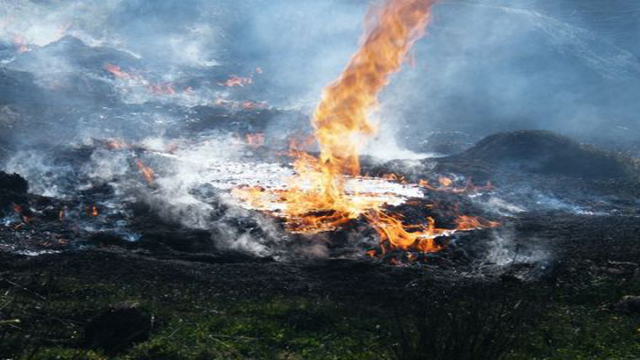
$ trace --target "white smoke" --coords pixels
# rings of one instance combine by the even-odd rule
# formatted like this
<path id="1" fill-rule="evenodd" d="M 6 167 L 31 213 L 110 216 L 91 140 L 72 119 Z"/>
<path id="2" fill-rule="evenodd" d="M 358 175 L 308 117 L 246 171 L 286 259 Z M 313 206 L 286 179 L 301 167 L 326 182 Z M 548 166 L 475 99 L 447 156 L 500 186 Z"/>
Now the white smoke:
<path id="1" fill-rule="evenodd" d="M 485 259 L 486 263 L 502 267 L 517 264 L 534 264 L 539 263 L 545 260 L 549 257 L 547 252 L 537 246 L 538 241 L 534 238 L 527 238 L 527 245 L 521 245 L 522 241 L 518 242 L 514 239 L 517 235 L 513 232 L 509 230 L 503 230 L 501 231 L 494 231 L 488 245 L 488 251 Z"/>

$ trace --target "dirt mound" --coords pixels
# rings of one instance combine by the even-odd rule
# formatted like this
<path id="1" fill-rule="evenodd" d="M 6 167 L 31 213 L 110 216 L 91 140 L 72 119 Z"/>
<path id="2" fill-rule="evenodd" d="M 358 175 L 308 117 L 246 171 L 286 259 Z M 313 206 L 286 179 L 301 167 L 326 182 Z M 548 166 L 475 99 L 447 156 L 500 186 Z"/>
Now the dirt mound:
<path id="1" fill-rule="evenodd" d="M 88 323 L 85 330 L 83 345 L 88 348 L 103 349 L 108 355 L 114 355 L 122 351 L 127 349 L 137 343 L 145 341 L 149 338 L 152 327 L 153 321 L 152 317 L 148 314 L 140 309 L 137 305 L 123 304 L 117 304 L 114 306 L 105 310 Z"/>
<path id="2" fill-rule="evenodd" d="M 547 131 L 527 130 L 494 134 L 480 141 L 476 145 L 462 153 L 450 157 L 451 160 L 469 160 L 480 161 L 503 168 L 508 168 L 519 171 L 549 175 L 559 175 L 582 178 L 595 179 L 607 179 L 629 177 L 638 173 L 638 162 L 616 154 L 578 143 L 570 138 Z"/>
<path id="3" fill-rule="evenodd" d="M 25 201 L 25 197 L 28 191 L 28 182 L 18 174 L 8 174 L 0 171 L 0 212 L 9 206 L 14 203 L 18 204 Z"/>
<path id="4" fill-rule="evenodd" d="M 460 153 L 472 147 L 480 138 L 473 135 L 458 131 L 434 131 L 423 137 L 411 150 L 421 153 L 434 153 L 444 155 L 450 155 Z"/>
<path id="5" fill-rule="evenodd" d="M 28 184 L 26 180 L 17 174 L 8 174 L 0 171 L 0 189 L 4 192 L 12 192 L 17 193 L 24 194 L 28 192 Z"/>

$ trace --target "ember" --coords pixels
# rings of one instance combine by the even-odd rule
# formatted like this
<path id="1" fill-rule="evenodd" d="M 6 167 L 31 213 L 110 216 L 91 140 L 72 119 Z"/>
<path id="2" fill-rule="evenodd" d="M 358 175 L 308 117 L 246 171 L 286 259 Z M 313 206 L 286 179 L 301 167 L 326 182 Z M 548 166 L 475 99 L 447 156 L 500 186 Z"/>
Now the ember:
<path id="1" fill-rule="evenodd" d="M 132 79 L 133 77 L 128 73 L 122 70 L 119 66 L 108 63 L 104 64 L 104 69 L 114 75 L 116 78 L 121 79 Z"/>
<path id="2" fill-rule="evenodd" d="M 227 80 L 221 83 L 217 84 L 221 86 L 232 87 L 242 87 L 253 84 L 253 79 L 248 77 L 240 77 L 235 75 L 231 75 Z"/>
<path id="3" fill-rule="evenodd" d="M 411 226 L 404 223 L 399 215 L 389 214 L 385 207 L 390 204 L 389 197 L 368 193 L 366 189 L 358 189 L 349 194 L 345 186 L 348 176 L 358 179 L 360 170 L 359 159 L 360 151 L 366 138 L 375 134 L 376 128 L 367 115 L 375 103 L 378 93 L 388 82 L 388 77 L 399 70 L 414 42 L 423 35 L 431 16 L 432 1 L 415 1 L 394 0 L 377 10 L 375 25 L 368 29 L 363 43 L 339 78 L 326 89 L 313 117 L 314 134 L 320 148 L 320 158 L 292 148 L 291 155 L 296 158 L 295 165 L 296 175 L 289 180 L 289 189 L 273 191 L 257 188 L 239 188 L 233 193 L 252 207 L 265 210 L 276 207 L 270 202 L 281 202 L 286 204 L 281 215 L 285 218 L 287 227 L 291 232 L 312 234 L 332 230 L 363 216 L 379 234 L 383 251 L 394 249 L 415 249 L 422 252 L 433 252 L 441 250 L 442 246 L 433 242 L 436 237 L 452 234 L 456 230 L 463 231 L 494 226 L 480 220 L 472 221 L 458 221 L 459 226 L 455 230 L 439 229 L 432 218 L 427 218 L 425 224 Z M 454 181 L 444 177 L 439 180 L 443 188 L 449 188 Z M 386 180 L 404 182 L 398 175 L 393 174 L 382 177 Z"/>
<path id="4" fill-rule="evenodd" d="M 16 35 L 14 39 L 14 43 L 19 47 L 18 51 L 21 53 L 25 53 L 26 52 L 31 51 L 31 49 L 26 42 L 26 41 L 23 36 L 17 35 Z"/>
<path id="5" fill-rule="evenodd" d="M 138 168 L 144 178 L 149 185 L 153 184 L 155 180 L 155 172 L 149 167 L 144 164 L 141 159 L 136 159 L 135 161 Z"/>
<path id="6" fill-rule="evenodd" d="M 640 7 L 632 1 L 376 0 L 274 1 L 84 1 L 5 0 L 0 5 L 0 349 L 2 359 L 456 359 L 637 358 L 640 280 L 640 121 L 638 46 L 633 33 Z"/>
<path id="7" fill-rule="evenodd" d="M 258 133 L 254 134 L 247 134 L 246 137 L 246 142 L 250 147 L 257 148 L 263 145 L 265 141 L 265 135 L 262 133 Z"/>

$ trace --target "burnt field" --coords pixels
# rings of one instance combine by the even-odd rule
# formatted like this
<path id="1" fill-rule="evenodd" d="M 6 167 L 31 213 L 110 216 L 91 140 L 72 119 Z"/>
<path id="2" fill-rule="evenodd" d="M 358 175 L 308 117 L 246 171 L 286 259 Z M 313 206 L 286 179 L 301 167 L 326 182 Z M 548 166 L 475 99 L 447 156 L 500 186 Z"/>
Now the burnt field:
<path id="1" fill-rule="evenodd" d="M 477 356 L 517 358 L 571 356 L 633 357 L 637 349 L 637 302 L 628 296 L 640 292 L 638 197 L 639 187 L 635 160 L 589 147 L 547 132 L 522 132 L 493 135 L 462 154 L 427 161 L 428 174 L 415 173 L 416 167 L 396 162 L 371 166 L 370 173 L 385 172 L 408 178 L 444 174 L 493 184 L 472 192 L 452 192 L 464 186 L 427 190 L 424 201 L 441 204 L 443 214 L 452 203 L 501 223 L 501 227 L 454 234 L 445 249 L 402 264 L 389 259 L 406 259 L 406 255 L 371 258 L 363 254 L 376 243 L 353 245 L 353 236 L 376 237 L 361 224 L 321 238 L 300 235 L 283 242 L 266 241 L 272 250 L 267 256 L 229 247 L 228 238 L 217 229 L 193 229 L 159 215 L 156 208 L 142 200 L 123 203 L 117 213 L 102 206 L 115 195 L 109 185 L 97 185 L 65 200 L 28 193 L 28 183 L 17 175 L 3 175 L 1 180 L 6 221 L 2 227 L 3 345 L 6 352 L 34 358 L 57 356 L 99 358 L 102 354 L 136 358 L 232 358 L 281 356 L 370 358 L 374 357 L 419 358 L 473 358 Z M 257 237 L 262 230 L 251 212 L 233 216 L 234 226 Z M 66 156 L 85 156 L 98 148 L 73 148 Z M 229 209 L 208 215 L 220 223 L 232 221 L 221 214 Z M 140 186 L 152 188 L 131 164 Z M 607 173 L 593 172 L 593 164 L 610 167 Z M 555 167 L 556 161 L 566 162 L 569 155 L 571 167 Z"/>
<path id="2" fill-rule="evenodd" d="M 0 359 L 637 359 L 640 352 L 640 166 L 637 85 L 640 74 L 637 48 L 623 36 L 637 22 L 637 6 L 617 0 L 605 7 L 596 2 L 563 0 L 552 6 L 535 1 L 438 1 L 430 0 L 257 2 L 213 1 L 111 1 L 94 2 L 5 1 L 0 6 Z"/>

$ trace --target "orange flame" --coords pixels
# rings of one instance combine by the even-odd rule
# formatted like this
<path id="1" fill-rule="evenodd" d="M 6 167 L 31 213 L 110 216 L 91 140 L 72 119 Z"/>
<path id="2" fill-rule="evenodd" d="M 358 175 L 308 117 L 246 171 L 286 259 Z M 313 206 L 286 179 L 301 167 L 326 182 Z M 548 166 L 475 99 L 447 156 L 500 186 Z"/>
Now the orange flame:
<path id="1" fill-rule="evenodd" d="M 25 39 L 25 38 L 20 35 L 16 35 L 14 38 L 14 42 L 17 46 L 18 44 L 18 49 L 19 53 L 23 53 L 27 52 L 31 50 L 28 45 Z"/>
<path id="2" fill-rule="evenodd" d="M 253 134 L 246 134 L 245 140 L 247 144 L 248 145 L 253 148 L 257 148 L 265 144 L 265 134 L 263 133 L 255 133 Z"/>
<path id="3" fill-rule="evenodd" d="M 260 188 L 236 188 L 232 194 L 259 210 L 269 209 L 268 205 L 279 202 L 287 205 L 282 210 L 288 231 L 308 234 L 331 230 L 361 216 L 368 221 L 379 235 L 383 253 L 393 249 L 411 249 L 423 252 L 433 252 L 441 250 L 443 246 L 434 240 L 438 237 L 451 234 L 457 230 L 468 230 L 494 225 L 474 218 L 465 217 L 458 220 L 456 229 L 438 229 L 433 218 L 427 218 L 423 224 L 413 225 L 406 224 L 400 215 L 390 215 L 385 210 L 386 198 L 345 189 L 347 176 L 356 177 L 360 172 L 359 156 L 366 139 L 376 133 L 377 129 L 367 115 L 376 106 L 378 94 L 388 82 L 390 76 L 399 70 L 414 42 L 423 35 L 431 16 L 431 10 L 436 0 L 389 0 L 375 12 L 362 44 L 338 79 L 325 89 L 320 104 L 316 107 L 312 120 L 315 138 L 319 146 L 320 154 L 317 158 L 305 152 L 293 148 L 289 151 L 296 159 L 294 165 L 297 175 L 292 177 L 287 190 L 267 190 Z M 404 182 L 403 178 L 393 174 L 385 176 L 387 180 Z M 450 186 L 454 181 L 443 177 L 440 181 L 442 186 Z"/>
<path id="4" fill-rule="evenodd" d="M 320 104 L 316 107 L 312 121 L 315 137 L 320 148 L 319 160 L 303 152 L 296 152 L 297 158 L 295 165 L 299 177 L 293 181 L 292 191 L 285 196 L 288 214 L 295 217 L 302 217 L 301 226 L 304 231 L 314 231 L 332 228 L 366 213 L 372 208 L 374 215 L 365 216 L 374 226 L 387 229 L 401 223 L 381 212 L 382 203 L 361 196 L 347 197 L 344 188 L 344 173 L 356 177 L 360 172 L 359 155 L 365 139 L 376 133 L 376 127 L 369 121 L 368 112 L 375 106 L 378 93 L 388 82 L 389 76 L 398 71 L 407 53 L 415 41 L 422 35 L 431 15 L 432 0 L 391 0 L 376 12 L 376 24 L 367 31 L 363 43 L 338 79 L 326 88 Z M 312 184 L 303 190 L 299 183 Z M 328 213 L 321 215 L 313 215 L 318 212 Z"/>
<path id="5" fill-rule="evenodd" d="M 94 217 L 97 217 L 99 214 L 98 210 L 96 205 L 93 205 L 90 210 L 90 215 Z"/>
<path id="6" fill-rule="evenodd" d="M 231 75 L 227 80 L 221 83 L 218 83 L 218 85 L 228 87 L 242 87 L 253 84 L 253 79 L 250 77 L 242 77 L 235 75 Z"/>
<path id="7" fill-rule="evenodd" d="M 174 95 L 178 94 L 174 87 L 173 84 L 169 83 L 170 84 L 149 84 L 147 88 L 148 88 L 151 93 L 161 95 Z"/>
<path id="8" fill-rule="evenodd" d="M 255 109 L 264 109 L 268 107 L 267 103 L 265 102 L 241 101 L 240 106 L 244 109 L 250 110 Z"/>
<path id="9" fill-rule="evenodd" d="M 136 160 L 136 165 L 146 181 L 150 184 L 153 184 L 155 180 L 155 172 L 149 167 L 144 164 L 141 160 L 137 159 Z"/>
<path id="10" fill-rule="evenodd" d="M 456 220 L 457 229 L 462 231 L 467 230 L 471 230 L 481 228 L 498 228 L 501 224 L 497 222 L 491 221 L 486 220 L 478 217 L 466 216 L 459 216 Z"/>
<path id="11" fill-rule="evenodd" d="M 130 74 L 124 71 L 118 66 L 113 64 L 107 63 L 104 64 L 104 69 L 114 75 L 116 78 L 121 79 L 131 79 L 132 77 Z"/>
<path id="12" fill-rule="evenodd" d="M 315 130 L 315 135 L 320 147 L 320 160 L 323 172 L 336 179 L 336 173 L 346 173 L 356 176 L 359 172 L 359 152 L 364 143 L 363 137 L 369 137 L 376 133 L 376 128 L 368 117 L 368 112 L 376 105 L 378 92 L 388 83 L 389 76 L 398 71 L 406 55 L 416 40 L 424 34 L 426 26 L 431 17 L 431 8 L 436 0 L 390 0 L 376 13 L 377 24 L 367 32 L 363 43 L 338 79 L 325 90 L 321 102 L 316 108 L 312 122 Z"/>
<path id="13" fill-rule="evenodd" d="M 129 146 L 123 140 L 119 139 L 110 139 L 106 140 L 106 144 L 107 149 L 112 150 L 120 150 L 127 149 Z"/>
<path id="14" fill-rule="evenodd" d="M 400 183 L 406 183 L 406 178 L 405 180 L 404 176 L 393 173 L 382 174 L 382 178 L 389 181 L 392 181 Z"/>
<path id="15" fill-rule="evenodd" d="M 428 180 L 420 180 L 419 185 L 423 187 L 433 191 L 446 192 L 455 194 L 474 193 L 489 191 L 495 189 L 490 181 L 484 186 L 477 186 L 473 184 L 470 180 L 465 183 L 463 187 L 456 187 L 453 180 L 451 178 L 440 176 L 438 179 L 439 186 L 432 186 Z"/>
<path id="16" fill-rule="evenodd" d="M 24 214 L 24 212 L 23 208 L 19 205 L 14 203 L 12 206 L 14 212 L 19 215 L 23 223 L 28 223 L 31 221 L 31 217 L 28 216 Z"/>

